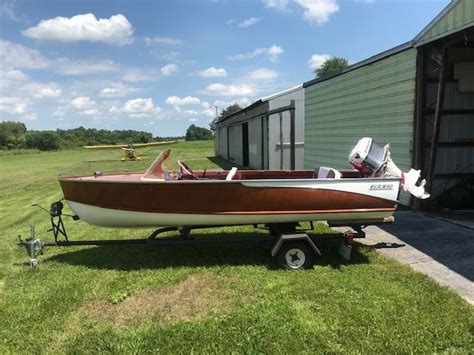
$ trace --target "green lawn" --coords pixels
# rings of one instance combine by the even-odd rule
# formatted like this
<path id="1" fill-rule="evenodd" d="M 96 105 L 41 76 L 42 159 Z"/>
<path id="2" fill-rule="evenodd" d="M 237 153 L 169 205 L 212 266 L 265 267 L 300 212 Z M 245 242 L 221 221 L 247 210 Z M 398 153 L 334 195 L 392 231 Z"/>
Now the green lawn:
<path id="1" fill-rule="evenodd" d="M 125 170 L 144 171 L 161 148 L 152 148 L 139 162 L 120 162 L 119 151 L 93 151 L 82 149 L 46 153 L 0 154 L 0 353 L 81 352 L 113 352 L 284 353 L 294 352 L 313 353 L 435 353 L 473 353 L 474 308 L 455 294 L 426 277 L 361 246 L 354 249 L 352 261 L 347 262 L 337 255 L 338 240 L 320 240 L 323 254 L 312 271 L 288 272 L 276 268 L 267 250 L 252 243 L 222 245 L 218 247 L 205 246 L 154 248 L 140 246 L 48 248 L 35 270 L 31 270 L 24 250 L 16 246 L 17 234 L 27 236 L 29 224 L 35 224 L 38 236 L 49 239 L 47 214 L 29 206 L 36 202 L 47 207 L 62 196 L 56 177 L 61 173 L 121 172 Z M 184 159 L 193 168 L 215 168 L 212 142 L 183 143 L 170 146 L 173 150 L 168 168 L 177 169 L 176 159 Z M 115 230 L 93 227 L 81 222 L 65 221 L 71 239 L 112 238 L 136 238 L 146 236 L 152 230 Z M 201 238 L 235 235 L 251 238 L 259 233 L 248 226 L 197 231 L 192 234 Z"/>

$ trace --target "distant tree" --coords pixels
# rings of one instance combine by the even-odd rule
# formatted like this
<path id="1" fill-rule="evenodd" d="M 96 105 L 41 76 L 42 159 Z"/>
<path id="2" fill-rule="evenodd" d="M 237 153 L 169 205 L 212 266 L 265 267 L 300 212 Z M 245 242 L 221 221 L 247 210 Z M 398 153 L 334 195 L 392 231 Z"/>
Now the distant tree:
<path id="1" fill-rule="evenodd" d="M 43 150 L 51 150 L 89 145 L 106 144 L 122 144 L 147 143 L 153 141 L 153 136 L 150 132 L 130 130 L 108 130 L 88 129 L 81 127 L 66 130 L 58 129 L 55 131 L 27 131 L 25 123 L 5 121 L 0 123 L 0 149 L 8 149 L 29 148 Z"/>
<path id="2" fill-rule="evenodd" d="M 211 131 L 205 128 L 195 126 L 193 123 L 187 130 L 186 135 L 186 140 L 188 141 L 201 140 L 208 140 L 213 139 L 213 135 Z"/>
<path id="3" fill-rule="evenodd" d="M 220 115 L 219 118 L 223 118 L 229 115 L 242 109 L 242 107 L 236 103 L 235 104 L 228 106 L 226 109 L 222 110 Z"/>
<path id="4" fill-rule="evenodd" d="M 58 136 L 56 132 L 50 131 L 30 131 L 25 134 L 25 142 L 27 148 L 35 148 L 43 151 L 47 151 L 56 150 L 60 148 L 60 141 Z"/>
<path id="5" fill-rule="evenodd" d="M 216 127 L 215 125 L 217 120 L 219 120 L 229 115 L 242 109 L 242 107 L 236 103 L 235 103 L 222 110 L 218 118 L 213 120 L 209 125 L 210 126 L 210 130 L 212 133 L 213 134 L 215 133 Z"/>
<path id="6" fill-rule="evenodd" d="M 349 63 L 347 59 L 340 57 L 334 57 L 327 59 L 319 68 L 314 69 L 314 74 L 318 77 L 337 71 L 342 70 L 348 67 Z"/>
<path id="7" fill-rule="evenodd" d="M 26 133 L 26 127 L 24 123 L 18 122 L 8 121 L 0 122 L 0 149 L 14 149 L 23 141 L 21 137 Z"/>

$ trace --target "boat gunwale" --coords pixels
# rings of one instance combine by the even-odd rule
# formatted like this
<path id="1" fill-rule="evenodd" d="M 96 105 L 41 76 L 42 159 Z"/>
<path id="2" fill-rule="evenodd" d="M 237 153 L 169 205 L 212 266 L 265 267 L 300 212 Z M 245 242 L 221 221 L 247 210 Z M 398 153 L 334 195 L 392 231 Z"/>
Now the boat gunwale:
<path id="1" fill-rule="evenodd" d="M 367 182 L 371 181 L 376 182 L 376 181 L 391 182 L 389 181 L 400 182 L 403 180 L 397 177 L 373 177 L 343 178 L 339 179 L 329 178 L 316 178 L 294 179 L 256 179 L 234 180 L 207 179 L 189 180 L 165 180 L 141 179 L 139 178 L 135 180 L 118 180 L 100 179 L 100 176 L 94 179 L 88 179 L 94 177 L 91 175 L 83 175 L 79 176 L 69 175 L 68 176 L 62 175 L 57 178 L 61 182 L 76 182 L 99 183 L 128 184 L 196 184 L 236 184 L 262 182 L 262 183 L 303 182 L 333 182 L 337 181 L 344 182 L 356 182 L 363 181 Z M 111 174 L 109 175 L 101 175 L 104 176 L 118 176 L 118 174 Z"/>

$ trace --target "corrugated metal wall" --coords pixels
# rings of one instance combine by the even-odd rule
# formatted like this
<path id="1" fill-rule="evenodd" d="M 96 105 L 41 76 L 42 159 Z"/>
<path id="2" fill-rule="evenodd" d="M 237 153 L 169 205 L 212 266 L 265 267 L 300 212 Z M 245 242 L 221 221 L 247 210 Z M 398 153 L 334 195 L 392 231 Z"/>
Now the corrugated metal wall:
<path id="1" fill-rule="evenodd" d="M 268 102 L 257 102 L 242 110 L 227 117 L 223 121 L 216 123 L 216 140 L 218 140 L 216 155 L 234 162 L 239 165 L 243 165 L 243 154 L 242 123 L 248 123 L 249 164 L 249 168 L 262 169 L 262 155 L 265 157 L 265 153 L 262 154 L 262 128 L 261 117 L 265 117 L 268 110 Z M 264 130 L 264 136 L 266 140 L 266 133 Z"/>
<path id="2" fill-rule="evenodd" d="M 383 145 L 390 141 L 392 157 L 401 168 L 410 168 L 412 161 L 412 143 L 415 99 L 416 49 L 409 49 L 374 63 L 307 87 L 305 94 L 305 154 L 304 164 L 306 168 L 326 165 L 342 168 L 348 168 L 347 155 L 360 137 L 370 136 Z"/>
<path id="3" fill-rule="evenodd" d="M 268 147 L 269 169 L 271 170 L 283 168 L 288 171 L 291 167 L 290 142 L 290 112 L 286 111 L 282 113 L 283 153 L 283 164 L 281 164 L 280 127 L 279 114 L 269 115 L 269 138 Z M 275 109 L 289 105 L 292 99 L 295 101 L 295 140 L 296 144 L 295 159 L 295 169 L 302 169 L 304 164 L 304 89 L 302 88 L 269 100 L 269 110 Z"/>
<path id="4" fill-rule="evenodd" d="M 216 131 L 217 147 L 216 156 L 223 157 L 221 158 L 227 159 L 228 155 L 227 148 L 227 128 L 225 127 L 226 128 L 217 129 Z"/>
<path id="5" fill-rule="evenodd" d="M 474 0 L 458 0 L 456 5 L 451 9 L 441 18 L 428 29 L 417 41 L 417 45 L 421 45 L 440 37 L 448 33 L 452 32 L 470 25 L 474 25 Z"/>
<path id="6" fill-rule="evenodd" d="M 243 165 L 242 148 L 242 127 L 241 123 L 236 125 L 230 126 L 228 128 L 228 144 L 229 150 L 228 154 L 229 156 L 229 160 L 233 161 L 239 165 Z"/>
<path id="7" fill-rule="evenodd" d="M 416 49 L 411 48 L 371 64 L 307 87 L 305 91 L 305 143 L 304 166 L 310 169 L 320 166 L 328 166 L 336 168 L 349 168 L 347 157 L 353 147 L 361 137 L 368 136 L 373 138 L 381 144 L 390 143 L 393 159 L 401 169 L 410 169 L 412 162 L 413 130 L 415 102 L 416 60 Z M 403 196 L 402 203 L 409 204 L 409 196 Z"/>
<path id="8" fill-rule="evenodd" d="M 261 169 L 262 165 L 262 117 L 257 118 L 253 119 L 248 122 L 249 146 L 249 167 L 253 169 Z"/>

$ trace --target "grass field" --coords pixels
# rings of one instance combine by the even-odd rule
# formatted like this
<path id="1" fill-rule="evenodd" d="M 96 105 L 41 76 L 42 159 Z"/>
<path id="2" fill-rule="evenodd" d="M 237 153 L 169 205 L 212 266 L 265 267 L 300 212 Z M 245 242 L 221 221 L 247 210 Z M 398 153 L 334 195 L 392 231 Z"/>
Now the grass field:
<path id="1" fill-rule="evenodd" d="M 288 272 L 276 268 L 267 250 L 252 243 L 214 247 L 205 246 L 154 248 L 142 246 L 48 248 L 35 270 L 31 270 L 24 250 L 15 246 L 17 234 L 26 236 L 29 224 L 35 224 L 38 236 L 48 238 L 49 219 L 46 214 L 30 206 L 36 202 L 46 207 L 62 197 L 56 175 L 63 173 L 117 172 L 127 170 L 144 171 L 161 147 L 155 147 L 139 162 L 121 162 L 118 151 L 71 150 L 47 153 L 30 152 L 0 154 L 0 353 L 85 352 L 246 353 L 443 353 L 472 353 L 474 349 L 474 309 L 452 292 L 439 286 L 432 280 L 361 246 L 355 248 L 350 263 L 337 256 L 338 240 L 321 240 L 320 244 L 323 254 L 312 271 Z M 215 168 L 212 142 L 181 142 L 171 146 L 173 151 L 168 168 L 177 169 L 176 159 L 186 160 L 192 168 Z M 84 223 L 67 220 L 66 225 L 71 239 L 112 238 L 138 238 L 149 234 L 150 230 L 113 230 L 88 226 Z M 195 231 L 196 238 L 223 237 L 232 234 L 252 238 L 263 232 L 246 227 Z"/>

